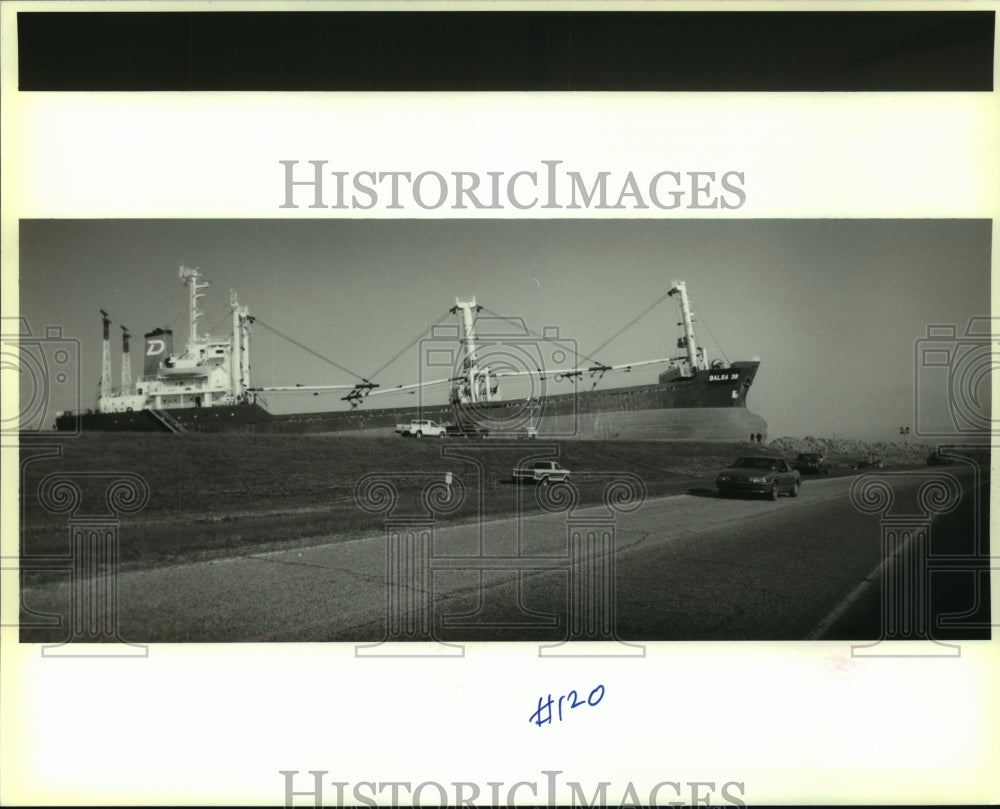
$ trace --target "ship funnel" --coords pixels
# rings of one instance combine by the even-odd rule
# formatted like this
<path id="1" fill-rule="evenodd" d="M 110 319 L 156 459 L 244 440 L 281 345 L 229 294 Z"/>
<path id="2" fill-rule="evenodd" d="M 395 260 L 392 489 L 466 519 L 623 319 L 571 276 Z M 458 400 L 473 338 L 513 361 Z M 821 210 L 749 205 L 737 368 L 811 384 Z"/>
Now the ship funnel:
<path id="1" fill-rule="evenodd" d="M 158 328 L 144 335 L 145 339 L 145 346 L 143 372 L 144 377 L 156 377 L 160 362 L 173 353 L 173 336 L 171 330 Z"/>

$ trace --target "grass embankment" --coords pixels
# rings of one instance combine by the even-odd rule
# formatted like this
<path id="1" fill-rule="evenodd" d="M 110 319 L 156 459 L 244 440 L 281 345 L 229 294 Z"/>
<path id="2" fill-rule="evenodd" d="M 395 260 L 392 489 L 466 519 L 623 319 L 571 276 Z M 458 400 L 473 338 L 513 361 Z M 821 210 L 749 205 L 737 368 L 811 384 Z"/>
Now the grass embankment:
<path id="1" fill-rule="evenodd" d="M 499 442 L 348 438 L 331 435 L 287 435 L 283 436 L 119 434 L 107 433 L 44 441 L 62 446 L 62 456 L 25 463 L 22 478 L 23 551 L 29 554 L 64 554 L 67 550 L 67 514 L 50 514 L 39 501 L 38 486 L 49 473 L 135 473 L 149 485 L 149 500 L 141 512 L 121 516 L 121 562 L 127 566 L 190 560 L 272 548 L 334 535 L 346 538 L 383 531 L 384 515 L 365 512 L 355 498 L 356 483 L 368 473 L 381 473 L 400 490 L 395 515 L 420 513 L 422 487 L 451 471 L 466 489 L 463 505 L 444 519 L 475 520 L 481 504 L 487 518 L 516 514 L 519 490 L 511 483 L 511 470 L 521 459 L 557 448 L 559 462 L 570 470 L 591 473 L 631 472 L 643 479 L 648 497 L 682 491 L 747 449 L 744 445 L 707 442 Z M 80 477 L 84 494 L 78 513 L 106 513 L 103 491 L 109 479 Z M 580 503 L 600 503 L 604 484 L 594 480 L 580 484 Z M 540 510 L 531 487 L 520 487 L 521 507 L 532 513 Z M 474 462 L 441 456 L 444 448 L 479 460 L 482 473 Z M 30 445 L 26 445 L 21 456 L 31 457 Z"/>
<path id="2" fill-rule="evenodd" d="M 641 478 L 649 498 L 712 485 L 714 472 L 745 452 L 774 452 L 743 443 L 628 441 L 479 441 L 351 438 L 333 435 L 287 435 L 275 436 L 109 433 L 66 438 L 55 436 L 24 444 L 21 461 L 31 456 L 31 444 L 59 444 L 63 456 L 22 463 L 23 554 L 64 554 L 68 552 L 67 514 L 50 514 L 39 501 L 38 485 L 49 473 L 134 473 L 145 479 L 150 499 L 139 513 L 122 516 L 120 524 L 120 561 L 124 568 L 188 561 L 307 544 L 322 538 L 349 538 L 383 532 L 385 515 L 363 511 L 354 493 L 359 480 L 370 473 L 382 473 L 400 491 L 394 516 L 423 513 L 420 503 L 423 486 L 452 472 L 466 490 L 462 506 L 442 519 L 467 522 L 478 519 L 481 507 L 486 518 L 541 511 L 533 487 L 512 485 L 511 470 L 523 459 L 550 451 L 564 467 L 579 473 L 631 472 Z M 82 478 L 84 496 L 77 513 L 106 513 L 104 490 L 109 478 Z M 580 504 L 601 503 L 605 479 L 579 482 Z M 481 464 L 442 455 L 442 450 L 461 452 Z"/>

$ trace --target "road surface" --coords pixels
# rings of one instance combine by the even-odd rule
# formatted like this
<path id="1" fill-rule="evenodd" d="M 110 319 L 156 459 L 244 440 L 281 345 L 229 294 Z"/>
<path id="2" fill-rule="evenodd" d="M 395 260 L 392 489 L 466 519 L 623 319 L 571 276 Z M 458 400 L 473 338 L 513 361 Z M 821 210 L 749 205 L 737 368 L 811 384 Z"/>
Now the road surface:
<path id="1" fill-rule="evenodd" d="M 622 640 L 794 640 L 838 637 L 879 638 L 879 586 L 882 551 L 880 514 L 862 512 L 851 504 L 850 489 L 856 477 L 806 478 L 798 498 L 783 496 L 777 501 L 720 498 L 711 488 L 648 501 L 632 513 L 608 513 L 602 506 L 575 511 L 569 524 L 564 513 L 462 526 L 434 526 L 432 556 L 424 550 L 393 561 L 395 573 L 389 573 L 389 552 L 385 535 L 346 541 L 332 537 L 311 546 L 124 573 L 115 577 L 118 598 L 114 618 L 119 639 L 134 642 L 376 641 L 403 638 L 466 641 L 560 641 L 576 628 L 597 627 Z M 22 629 L 21 640 L 55 642 L 66 638 L 80 611 L 74 609 L 69 580 L 24 588 L 21 602 L 31 610 L 64 615 L 62 629 Z M 948 471 L 918 470 L 894 483 L 897 506 L 915 505 L 915 488 L 933 474 L 950 474 L 962 487 L 964 516 L 942 525 L 950 544 L 968 546 L 974 532 L 971 501 L 973 476 L 967 467 L 950 467 Z M 595 545 L 571 566 L 567 536 L 573 526 L 614 540 L 613 566 Z M 959 609 L 974 596 L 964 591 L 954 598 Z M 400 590 L 386 588 L 390 576 L 403 583 Z M 964 575 L 962 587 L 969 589 L 973 576 Z"/>

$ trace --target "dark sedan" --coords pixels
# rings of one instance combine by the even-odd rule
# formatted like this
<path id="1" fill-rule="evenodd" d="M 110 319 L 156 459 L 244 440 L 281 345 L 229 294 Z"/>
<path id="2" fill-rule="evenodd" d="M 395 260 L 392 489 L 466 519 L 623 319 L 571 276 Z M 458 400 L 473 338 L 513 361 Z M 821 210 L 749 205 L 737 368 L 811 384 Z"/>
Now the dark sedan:
<path id="1" fill-rule="evenodd" d="M 787 493 L 793 497 L 797 497 L 801 483 L 800 473 L 781 458 L 754 456 L 740 457 L 717 475 L 717 488 L 722 496 L 734 494 L 749 494 L 764 495 L 775 501 L 780 493 Z"/>
<path id="2" fill-rule="evenodd" d="M 943 454 L 940 451 L 936 450 L 928 456 L 926 463 L 929 465 L 953 465 L 955 460 Z"/>
<path id="3" fill-rule="evenodd" d="M 825 462 L 824 456 L 820 453 L 800 453 L 791 465 L 801 473 L 806 474 L 810 473 L 817 474 L 830 474 L 829 466 Z"/>

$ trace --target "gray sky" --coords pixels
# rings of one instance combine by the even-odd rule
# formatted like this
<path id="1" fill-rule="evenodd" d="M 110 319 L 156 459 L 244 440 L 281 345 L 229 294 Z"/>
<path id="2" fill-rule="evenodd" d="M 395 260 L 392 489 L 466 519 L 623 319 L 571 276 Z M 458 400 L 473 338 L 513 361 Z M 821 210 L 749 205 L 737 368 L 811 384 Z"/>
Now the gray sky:
<path id="1" fill-rule="evenodd" d="M 955 324 L 961 336 L 970 317 L 989 315 L 990 223 L 986 220 L 517 220 L 509 221 L 429 220 L 38 220 L 21 222 L 20 307 L 35 336 L 52 324 L 82 343 L 82 406 L 94 408 L 100 369 L 100 308 L 108 309 L 114 321 L 113 375 L 116 385 L 120 375 L 119 322 L 134 333 L 133 370 L 141 368 L 141 333 L 169 323 L 179 348 L 187 335 L 186 293 L 176 273 L 179 262 L 198 267 L 211 282 L 200 328 L 226 335 L 229 288 L 262 320 L 361 375 L 369 375 L 453 306 L 455 295 L 477 295 L 478 302 L 500 315 L 522 317 L 534 332 L 555 325 L 587 355 L 665 292 L 674 278 L 686 281 L 697 317 L 696 334 L 713 358 L 746 359 L 759 354 L 762 365 L 747 404 L 768 421 L 771 439 L 786 435 L 899 440 L 898 427 L 914 424 L 915 376 L 919 377 L 921 418 L 942 428 L 949 426 L 947 382 L 939 370 L 915 372 L 915 346 L 932 324 Z M 255 384 L 351 383 L 356 380 L 256 328 L 252 358 Z M 608 365 L 675 354 L 677 306 L 670 298 L 595 357 Z M 420 360 L 413 349 L 375 379 L 386 385 L 415 381 Z M 345 408 L 331 395 L 323 397 L 270 397 L 271 410 Z M 607 378 L 607 386 L 655 379 L 655 368 Z M 73 401 L 54 391 L 46 424 Z M 400 401 L 386 395 L 383 406 Z"/>

